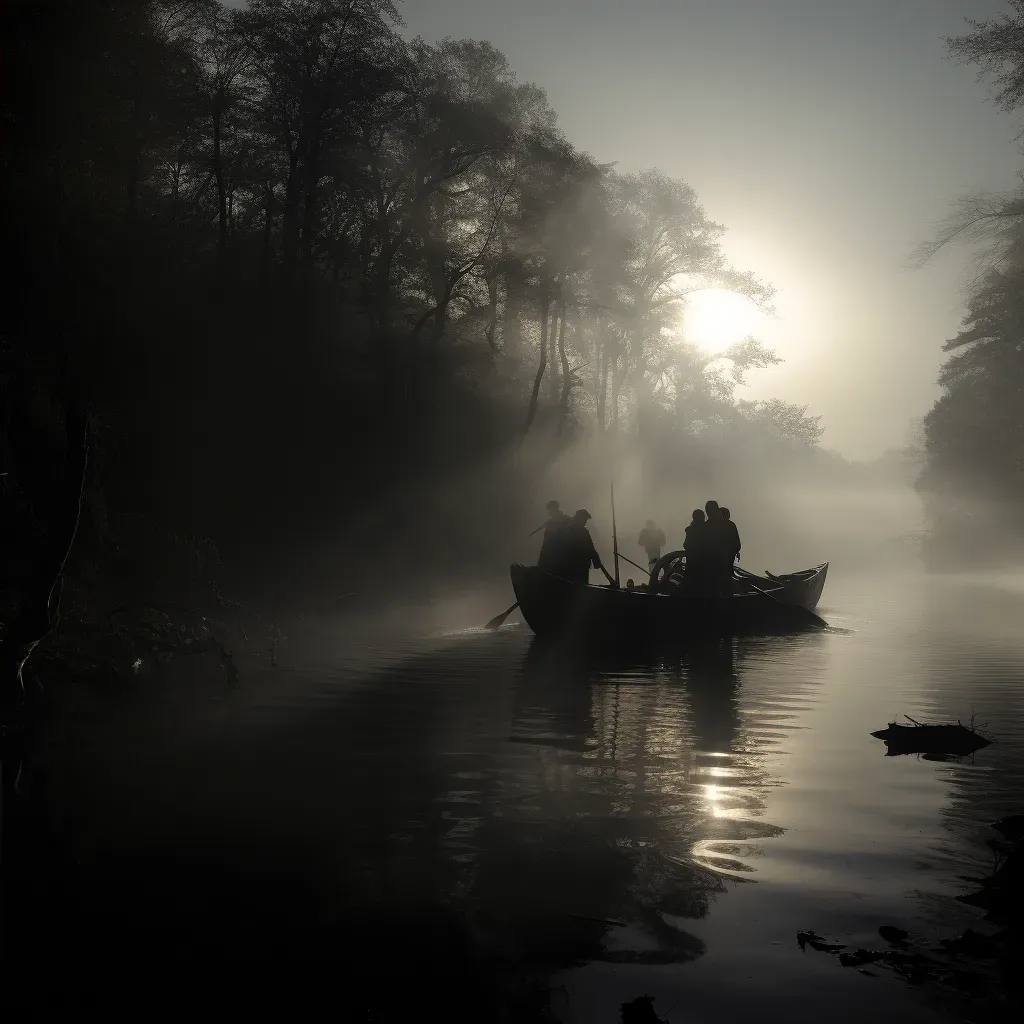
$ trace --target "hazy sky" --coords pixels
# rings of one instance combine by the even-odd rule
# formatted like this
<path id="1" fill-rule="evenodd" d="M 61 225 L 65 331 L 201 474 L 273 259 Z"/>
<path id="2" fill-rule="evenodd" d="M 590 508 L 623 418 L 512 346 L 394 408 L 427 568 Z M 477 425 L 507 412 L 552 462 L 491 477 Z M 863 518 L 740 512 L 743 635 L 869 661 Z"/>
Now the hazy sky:
<path id="1" fill-rule="evenodd" d="M 759 332 L 787 361 L 752 378 L 747 397 L 775 396 L 808 405 L 827 427 L 822 443 L 852 457 L 870 457 L 905 440 L 910 418 L 923 415 L 934 401 L 941 343 L 958 331 L 969 254 L 955 250 L 921 272 L 905 270 L 908 254 L 948 212 L 950 200 L 967 191 L 1012 188 L 1023 160 L 1013 139 L 1020 125 L 988 104 L 988 89 L 946 56 L 941 36 L 961 33 L 964 17 L 984 18 L 1007 8 L 990 0 L 409 0 L 401 6 L 409 32 L 433 41 L 448 36 L 488 39 L 506 54 L 519 77 L 544 86 L 569 139 L 601 161 L 614 161 L 625 171 L 655 166 L 694 185 L 710 216 L 728 226 L 727 251 L 736 265 L 753 270 L 779 288 L 778 317 Z"/>
<path id="2" fill-rule="evenodd" d="M 1008 10 L 1000 0 L 407 0 L 399 5 L 410 36 L 488 39 L 506 54 L 519 79 L 543 85 L 567 135 L 580 148 L 626 172 L 655 166 L 694 185 L 709 215 L 729 228 L 725 246 L 732 261 L 778 287 L 777 319 L 752 325 L 786 362 L 752 377 L 743 397 L 777 397 L 809 406 L 827 428 L 822 443 L 852 457 L 871 457 L 906 440 L 910 419 L 922 416 L 935 400 L 942 342 L 957 332 L 971 259 L 963 250 L 948 251 L 923 271 L 905 269 L 911 249 L 930 236 L 956 196 L 979 189 L 1004 190 L 1017 183 L 1019 121 L 995 111 L 973 71 L 947 59 L 942 37 L 961 33 L 965 16 L 980 19 Z"/>

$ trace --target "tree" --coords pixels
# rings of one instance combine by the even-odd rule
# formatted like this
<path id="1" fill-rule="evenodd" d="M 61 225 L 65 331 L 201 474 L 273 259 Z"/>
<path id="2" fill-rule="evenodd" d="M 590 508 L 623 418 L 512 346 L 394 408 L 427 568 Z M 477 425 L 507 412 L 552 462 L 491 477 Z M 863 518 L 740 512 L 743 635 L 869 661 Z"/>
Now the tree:
<path id="1" fill-rule="evenodd" d="M 387 26 L 402 23 L 392 0 L 252 0 L 239 22 L 253 56 L 253 67 L 261 85 L 260 114 L 287 162 L 283 216 L 282 241 L 286 277 L 292 277 L 301 247 L 304 275 L 310 274 L 315 246 L 318 188 L 326 154 L 348 136 L 365 105 L 377 97 L 389 72 L 387 55 L 395 46 Z"/>
<path id="2" fill-rule="evenodd" d="M 369 552 L 393 548 L 386 510 L 411 502 L 439 510 L 442 494 L 459 493 L 480 512 L 479 548 L 491 557 L 497 522 L 511 528 L 543 469 L 577 442 L 638 447 L 728 435 L 745 418 L 734 397 L 737 380 L 774 357 L 752 341 L 712 363 L 687 344 L 679 321 L 688 293 L 702 287 L 729 287 L 767 305 L 771 289 L 729 267 L 720 248 L 723 228 L 705 214 L 692 187 L 652 170 L 626 176 L 580 152 L 562 131 L 541 87 L 519 82 L 502 54 L 487 42 L 447 39 L 435 44 L 400 37 L 397 6 L 385 0 L 257 0 L 230 8 L 214 0 L 111 0 L 99 5 L 16 1 L 3 9 L 11 35 L 22 41 L 5 64 L 5 248 L 21 255 L 6 279 L 3 336 L 18 339 L 14 361 L 23 370 L 36 351 L 35 387 L 52 407 L 53 435 L 62 438 L 69 409 L 90 408 L 108 428 L 90 442 L 105 466 L 101 502 L 113 521 L 139 520 L 222 542 L 226 561 L 264 558 L 277 551 L 282 570 L 295 562 L 284 550 L 345 528 L 369 540 L 340 556 L 337 571 L 378 580 Z M 438 513 L 419 515 L 402 539 L 439 562 Z M 513 449 L 519 472 L 514 490 L 498 470 Z"/>
<path id="3" fill-rule="evenodd" d="M 1024 412 L 1020 401 L 1024 390 L 1024 287 L 1024 190 L 1019 188 L 1003 196 L 979 194 L 961 199 L 943 229 L 917 252 L 919 264 L 955 239 L 984 242 L 983 269 L 972 286 L 962 330 L 942 347 L 949 355 L 939 376 L 942 394 L 924 420 L 924 466 L 917 481 L 933 524 L 937 552 L 949 553 L 958 548 L 970 549 L 970 557 L 977 560 L 983 547 L 1004 551 L 1008 536 L 1024 536 Z M 1012 0 L 1012 13 L 983 21 L 969 21 L 972 32 L 947 41 L 951 53 L 959 62 L 976 65 L 979 77 L 995 84 L 995 105 L 1010 112 L 1024 104 L 1024 2 Z"/>

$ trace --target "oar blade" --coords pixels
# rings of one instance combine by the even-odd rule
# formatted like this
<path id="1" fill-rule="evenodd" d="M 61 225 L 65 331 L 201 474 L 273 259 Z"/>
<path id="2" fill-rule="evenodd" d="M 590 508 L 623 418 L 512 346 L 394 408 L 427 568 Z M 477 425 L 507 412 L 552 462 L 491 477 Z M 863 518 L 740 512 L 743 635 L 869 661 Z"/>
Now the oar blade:
<path id="1" fill-rule="evenodd" d="M 500 627 L 511 613 L 518 607 L 518 601 L 506 610 L 493 618 L 486 623 L 484 629 L 496 629 Z"/>

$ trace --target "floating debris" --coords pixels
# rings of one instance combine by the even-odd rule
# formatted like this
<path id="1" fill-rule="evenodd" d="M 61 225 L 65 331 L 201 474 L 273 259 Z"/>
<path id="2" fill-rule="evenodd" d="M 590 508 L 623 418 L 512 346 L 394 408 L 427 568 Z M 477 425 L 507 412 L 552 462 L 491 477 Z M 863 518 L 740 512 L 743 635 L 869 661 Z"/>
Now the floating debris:
<path id="1" fill-rule="evenodd" d="M 909 726 L 891 722 L 886 729 L 874 732 L 870 735 L 884 741 L 887 747 L 886 756 L 896 756 L 916 753 L 934 756 L 967 756 L 988 745 L 992 742 L 959 722 L 952 724 L 927 724 L 918 722 L 908 716 L 904 716 L 913 724 Z"/>
<path id="2" fill-rule="evenodd" d="M 838 944 L 830 943 L 823 937 L 812 931 L 802 931 L 797 933 L 797 942 L 802 951 L 809 945 L 813 949 L 823 952 L 837 952 L 847 948 L 845 944 Z"/>
<path id="3" fill-rule="evenodd" d="M 991 989 L 994 982 L 991 962 L 1005 955 L 1008 933 L 1004 932 L 989 936 L 969 929 L 959 936 L 942 940 L 931 951 L 943 959 L 937 959 L 909 946 L 910 934 L 893 926 L 883 926 L 878 930 L 884 937 L 897 934 L 905 936 L 897 947 L 880 950 L 859 949 L 839 952 L 836 958 L 841 966 L 853 968 L 869 977 L 877 977 L 877 972 L 867 969 L 867 964 L 885 968 L 912 985 L 931 983 L 974 995 Z M 813 932 L 799 932 L 797 942 L 831 954 L 847 948 L 835 943 L 826 943 Z"/>
<path id="4" fill-rule="evenodd" d="M 667 1024 L 662 1018 L 658 1017 L 654 1010 L 654 996 L 644 995 L 636 998 L 629 1002 L 621 1004 L 620 1011 L 622 1024 Z"/>
<path id="5" fill-rule="evenodd" d="M 997 937 L 986 935 L 967 928 L 962 935 L 949 939 L 941 939 L 937 945 L 942 952 L 953 955 L 961 955 L 983 959 L 990 959 L 996 956 L 997 950 Z"/>
<path id="6" fill-rule="evenodd" d="M 862 965 L 876 962 L 884 958 L 886 953 L 882 951 L 876 951 L 860 948 L 850 953 L 840 953 L 839 957 L 839 961 L 842 966 L 847 967 L 851 966 L 858 967 Z"/>
<path id="7" fill-rule="evenodd" d="M 903 929 L 890 925 L 883 925 L 878 930 L 880 936 L 887 941 L 895 945 L 904 944 L 909 936 L 909 932 Z"/>

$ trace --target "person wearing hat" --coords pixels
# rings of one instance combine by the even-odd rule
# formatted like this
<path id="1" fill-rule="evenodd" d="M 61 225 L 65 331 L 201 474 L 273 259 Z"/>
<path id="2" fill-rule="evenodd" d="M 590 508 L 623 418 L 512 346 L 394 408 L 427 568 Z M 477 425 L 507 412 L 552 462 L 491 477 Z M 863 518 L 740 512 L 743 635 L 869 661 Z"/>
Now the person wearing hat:
<path id="1" fill-rule="evenodd" d="M 570 517 L 560 510 L 559 501 L 551 500 L 545 505 L 548 516 L 547 520 L 529 535 L 532 536 L 543 529 L 544 534 L 537 564 L 544 571 L 553 572 L 557 569 L 559 558 L 559 541 L 560 533 L 570 521 Z"/>
<path id="2" fill-rule="evenodd" d="M 592 517 L 587 510 L 581 509 L 576 511 L 559 535 L 560 559 L 561 571 L 557 574 L 571 582 L 584 585 L 589 584 L 589 574 L 591 565 L 604 573 L 609 582 L 613 583 L 612 578 L 603 565 L 586 524 Z"/>

